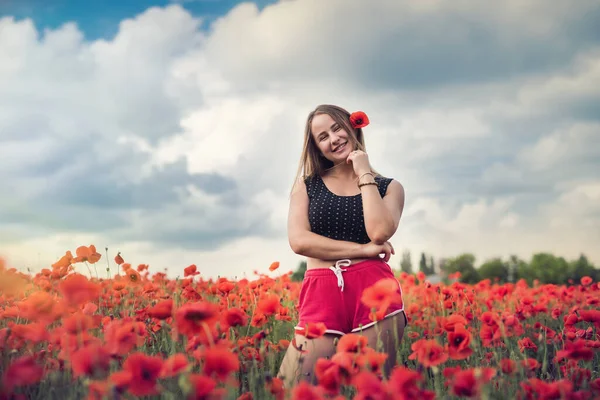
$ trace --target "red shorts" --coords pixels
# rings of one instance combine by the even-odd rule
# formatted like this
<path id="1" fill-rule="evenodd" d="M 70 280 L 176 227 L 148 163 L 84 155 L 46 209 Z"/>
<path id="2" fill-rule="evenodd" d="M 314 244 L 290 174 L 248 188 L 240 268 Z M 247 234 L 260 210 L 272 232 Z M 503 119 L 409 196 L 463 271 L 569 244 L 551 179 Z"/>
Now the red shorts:
<path id="1" fill-rule="evenodd" d="M 369 259 L 349 266 L 347 260 L 339 260 L 335 266 L 328 268 L 310 269 L 306 271 L 300 292 L 298 305 L 299 321 L 295 330 L 304 330 L 305 324 L 323 322 L 327 328 L 326 332 L 342 335 L 352 332 L 357 332 L 376 324 L 370 318 L 371 310 L 361 302 L 362 291 L 371 286 L 381 279 L 392 278 L 398 282 L 398 293 L 402 296 L 401 285 L 395 277 L 391 268 L 384 260 Z M 403 312 L 406 323 L 407 321 L 403 301 L 390 305 L 384 318 Z"/>

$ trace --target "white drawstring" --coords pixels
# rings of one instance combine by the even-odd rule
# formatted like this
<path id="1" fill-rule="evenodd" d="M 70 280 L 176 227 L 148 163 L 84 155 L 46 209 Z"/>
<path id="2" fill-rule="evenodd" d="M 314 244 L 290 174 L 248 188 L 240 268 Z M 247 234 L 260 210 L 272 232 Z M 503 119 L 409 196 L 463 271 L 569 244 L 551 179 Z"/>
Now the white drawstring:
<path id="1" fill-rule="evenodd" d="M 340 287 L 342 292 L 344 289 L 344 280 L 342 274 L 342 272 L 346 271 L 346 269 L 342 269 L 341 266 L 350 266 L 351 264 L 351 260 L 347 259 L 342 259 L 344 260 L 337 260 L 335 266 L 330 266 L 329 269 L 333 271 L 337 278 L 338 282 L 338 287 Z"/>

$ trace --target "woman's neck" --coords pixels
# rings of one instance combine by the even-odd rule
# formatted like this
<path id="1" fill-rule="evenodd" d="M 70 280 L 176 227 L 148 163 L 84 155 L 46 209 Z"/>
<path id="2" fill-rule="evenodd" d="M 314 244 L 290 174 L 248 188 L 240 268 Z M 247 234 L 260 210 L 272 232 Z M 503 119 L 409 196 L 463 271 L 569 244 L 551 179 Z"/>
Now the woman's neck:
<path id="1" fill-rule="evenodd" d="M 336 165 L 327 171 L 327 175 L 328 175 L 336 179 L 349 181 L 351 180 L 355 180 L 357 177 L 354 170 L 352 163 L 346 163 L 345 161 Z"/>

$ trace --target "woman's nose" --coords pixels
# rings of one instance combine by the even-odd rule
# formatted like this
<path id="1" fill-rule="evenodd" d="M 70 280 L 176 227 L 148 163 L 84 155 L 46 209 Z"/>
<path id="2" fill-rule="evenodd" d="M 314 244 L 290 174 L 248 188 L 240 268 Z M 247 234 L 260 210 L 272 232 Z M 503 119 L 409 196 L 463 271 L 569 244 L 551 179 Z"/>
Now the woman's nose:
<path id="1" fill-rule="evenodd" d="M 334 144 L 338 142 L 340 138 L 339 137 L 338 135 L 332 132 L 331 134 L 330 132 L 330 135 L 331 143 Z"/>

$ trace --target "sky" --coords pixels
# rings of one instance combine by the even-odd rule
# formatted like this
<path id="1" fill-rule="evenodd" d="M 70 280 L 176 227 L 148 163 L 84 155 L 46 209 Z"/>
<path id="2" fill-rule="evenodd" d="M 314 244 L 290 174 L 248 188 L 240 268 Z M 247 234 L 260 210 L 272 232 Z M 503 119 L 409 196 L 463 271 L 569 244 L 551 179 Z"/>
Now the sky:
<path id="1" fill-rule="evenodd" d="M 371 122 L 364 130 L 367 152 L 374 169 L 404 185 L 406 201 L 400 225 L 391 241 L 396 251 L 389 264 L 397 268 L 406 249 L 416 265 L 422 251 L 438 260 L 471 252 L 479 264 L 491 258 L 516 255 L 528 261 L 534 253 L 547 252 L 573 260 L 583 254 L 600 266 L 600 5 L 600 1 L 554 2 L 550 8 L 544 0 L 510 0 L 505 2 L 372 0 L 300 0 L 237 2 L 230 0 L 103 2 L 0 0 L 0 255 L 14 268 L 40 271 L 77 246 L 94 244 L 110 261 L 119 251 L 130 264 L 150 264 L 150 271 L 182 276 L 184 267 L 195 263 L 203 277 L 251 278 L 257 272 L 275 275 L 296 269 L 303 257 L 292 252 L 286 237 L 289 194 L 298 166 L 306 115 L 319 104 L 327 103 L 366 112 Z M 271 262 L 280 261 L 280 270 L 268 272 Z"/>

